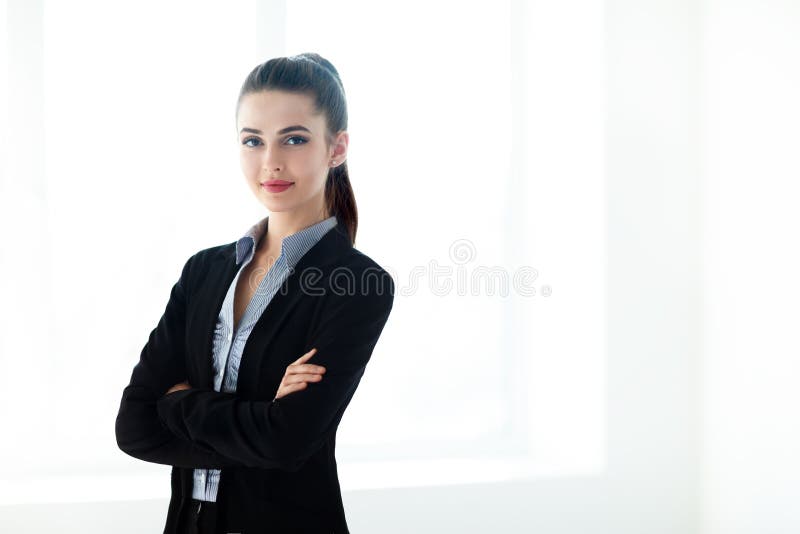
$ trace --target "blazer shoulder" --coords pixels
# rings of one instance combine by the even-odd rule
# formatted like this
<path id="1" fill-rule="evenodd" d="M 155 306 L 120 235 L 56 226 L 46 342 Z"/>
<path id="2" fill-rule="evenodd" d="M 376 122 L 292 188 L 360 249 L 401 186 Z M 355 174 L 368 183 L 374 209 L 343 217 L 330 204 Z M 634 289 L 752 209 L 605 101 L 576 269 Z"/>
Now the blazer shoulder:
<path id="1" fill-rule="evenodd" d="M 343 285 L 335 279 L 342 278 L 343 272 L 348 275 L 350 284 L 359 293 L 363 295 L 370 294 L 382 295 L 386 299 L 392 302 L 395 292 L 395 281 L 392 275 L 381 265 L 371 257 L 353 246 L 336 264 L 332 276 L 332 283 Z"/>
<path id="2" fill-rule="evenodd" d="M 234 242 L 208 247 L 197 251 L 188 258 L 183 269 L 182 277 L 188 278 L 187 282 L 193 286 L 192 280 L 196 280 L 206 274 L 214 262 L 229 256 L 235 255 L 235 240 Z"/>
<path id="3" fill-rule="evenodd" d="M 192 257 L 195 261 L 204 262 L 212 261 L 226 257 L 232 256 L 235 252 L 236 241 L 231 242 L 202 249 L 196 252 Z"/>

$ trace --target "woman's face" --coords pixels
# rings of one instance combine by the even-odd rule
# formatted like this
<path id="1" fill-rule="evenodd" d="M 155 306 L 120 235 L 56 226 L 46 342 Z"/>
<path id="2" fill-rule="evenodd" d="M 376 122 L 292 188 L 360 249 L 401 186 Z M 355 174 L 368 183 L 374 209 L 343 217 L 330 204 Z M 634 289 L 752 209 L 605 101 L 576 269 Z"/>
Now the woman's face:
<path id="1" fill-rule="evenodd" d="M 326 143 L 326 120 L 324 114 L 313 114 L 313 100 L 311 96 L 274 90 L 246 94 L 241 100 L 237 120 L 237 127 L 241 166 L 247 183 L 260 202 L 271 212 L 295 211 L 316 220 L 319 216 L 325 216 L 324 187 L 332 159 L 339 165 L 343 160 L 346 149 L 347 133 L 341 132 L 338 139 L 344 138 L 344 145 L 335 142 L 329 149 Z M 293 183 L 283 191 L 269 190 L 265 185 L 268 180 L 280 180 Z"/>

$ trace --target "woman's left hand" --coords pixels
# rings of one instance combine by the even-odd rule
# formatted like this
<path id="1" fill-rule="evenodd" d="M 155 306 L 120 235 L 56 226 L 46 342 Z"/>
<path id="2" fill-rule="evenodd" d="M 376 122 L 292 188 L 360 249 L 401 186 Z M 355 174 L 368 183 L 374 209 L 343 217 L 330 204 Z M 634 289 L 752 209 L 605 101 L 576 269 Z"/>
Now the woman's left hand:
<path id="1" fill-rule="evenodd" d="M 191 387 L 187 380 L 183 382 L 179 383 L 171 387 L 165 394 L 166 395 L 175 391 L 183 390 L 192 388 Z"/>

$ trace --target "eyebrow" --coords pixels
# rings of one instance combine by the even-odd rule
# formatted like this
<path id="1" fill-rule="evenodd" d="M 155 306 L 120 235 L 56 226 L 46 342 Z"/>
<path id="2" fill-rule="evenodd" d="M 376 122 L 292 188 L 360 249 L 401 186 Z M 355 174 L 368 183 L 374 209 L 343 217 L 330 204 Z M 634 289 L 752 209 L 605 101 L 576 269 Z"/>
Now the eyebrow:
<path id="1" fill-rule="evenodd" d="M 305 131 L 311 133 L 309 129 L 301 125 L 293 125 L 282 129 L 277 132 L 277 135 L 281 135 L 293 131 L 300 130 Z M 251 133 L 262 135 L 264 133 L 260 130 L 246 127 L 240 130 L 240 133 L 246 132 Z"/>

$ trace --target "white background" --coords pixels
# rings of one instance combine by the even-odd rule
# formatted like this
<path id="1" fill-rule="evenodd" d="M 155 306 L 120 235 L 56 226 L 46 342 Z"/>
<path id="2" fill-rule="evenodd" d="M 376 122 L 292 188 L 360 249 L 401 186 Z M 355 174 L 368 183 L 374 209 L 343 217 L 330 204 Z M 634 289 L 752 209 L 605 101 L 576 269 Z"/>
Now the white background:
<path id="1" fill-rule="evenodd" d="M 3 532 L 156 532 L 164 527 L 170 468 L 136 461 L 115 448 L 113 424 L 122 390 L 185 259 L 198 249 L 233 241 L 263 215 L 238 170 L 233 114 L 238 88 L 250 68 L 270 57 L 316 50 L 337 65 L 347 91 L 351 140 L 349 166 L 361 218 L 356 246 L 391 271 L 399 282 L 394 311 L 340 429 L 336 448 L 349 523 L 353 532 L 778 533 L 798 531 L 799 464 L 797 302 L 797 159 L 800 80 L 800 8 L 790 1 L 599 0 L 479 2 L 342 3 L 314 2 L 158 3 L 44 2 L 0 1 L 0 122 L 2 253 L 1 421 L 0 528 Z M 535 296 L 487 290 L 457 292 L 459 272 L 471 282 L 487 271 L 508 279 L 524 265 L 537 271 Z M 429 284 L 434 265 L 451 269 L 451 291 L 435 291 Z"/>

